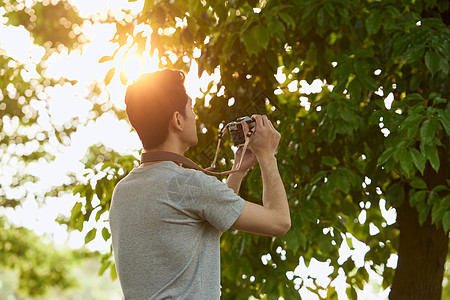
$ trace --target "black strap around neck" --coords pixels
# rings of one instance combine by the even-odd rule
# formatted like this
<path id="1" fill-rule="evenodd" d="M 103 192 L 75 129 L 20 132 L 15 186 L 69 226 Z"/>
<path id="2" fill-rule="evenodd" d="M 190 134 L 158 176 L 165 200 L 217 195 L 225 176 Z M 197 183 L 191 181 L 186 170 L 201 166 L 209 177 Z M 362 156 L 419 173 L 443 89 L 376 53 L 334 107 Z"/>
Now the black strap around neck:
<path id="1" fill-rule="evenodd" d="M 179 154 L 171 152 L 163 151 L 153 151 L 151 152 L 143 152 L 141 155 L 141 163 L 149 162 L 166 161 L 172 161 L 176 163 L 180 163 L 189 167 L 205 172 L 216 175 L 220 175 L 229 174 L 239 171 L 235 169 L 230 171 L 220 172 L 216 172 L 205 169 L 199 166 L 191 160 Z"/>

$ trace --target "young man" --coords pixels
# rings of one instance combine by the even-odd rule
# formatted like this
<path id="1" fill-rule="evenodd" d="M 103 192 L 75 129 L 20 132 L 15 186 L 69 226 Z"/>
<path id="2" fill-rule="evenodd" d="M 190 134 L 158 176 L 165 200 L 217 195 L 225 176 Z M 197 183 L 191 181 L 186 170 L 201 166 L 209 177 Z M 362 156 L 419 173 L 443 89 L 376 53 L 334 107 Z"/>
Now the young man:
<path id="1" fill-rule="evenodd" d="M 220 233 L 230 228 L 262 235 L 282 236 L 290 229 L 290 216 L 287 198 L 274 155 L 280 136 L 266 116 L 253 115 L 256 125 L 239 171 L 230 175 L 226 184 L 202 172 L 186 169 L 171 161 L 151 162 L 143 163 L 117 184 L 112 199 L 110 214 L 113 250 L 120 283 L 126 300 L 141 299 L 220 299 Z M 176 70 L 165 70 L 142 76 L 137 82 L 128 87 L 125 100 L 129 119 L 141 139 L 145 152 L 166 151 L 183 155 L 188 148 L 197 144 L 198 140 L 192 103 L 184 88 L 184 73 Z M 237 195 L 245 172 L 257 162 L 260 166 L 263 183 L 263 194 L 262 205 L 246 201 Z M 240 161 L 242 149 L 238 149 L 235 161 Z M 243 124 L 246 134 L 249 126 Z"/>

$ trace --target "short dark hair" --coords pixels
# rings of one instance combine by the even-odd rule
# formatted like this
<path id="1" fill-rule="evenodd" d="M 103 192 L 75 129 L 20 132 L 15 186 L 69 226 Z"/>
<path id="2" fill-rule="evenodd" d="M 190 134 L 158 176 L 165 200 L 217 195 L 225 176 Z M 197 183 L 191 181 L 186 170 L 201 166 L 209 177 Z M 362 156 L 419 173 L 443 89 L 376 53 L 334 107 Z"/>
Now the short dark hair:
<path id="1" fill-rule="evenodd" d="M 168 135 L 169 123 L 171 118 L 176 111 L 186 117 L 186 107 L 188 100 L 184 84 L 185 80 L 185 75 L 183 71 L 177 70 L 164 69 L 153 73 L 142 74 L 136 82 L 127 87 L 125 99 L 126 111 L 131 124 L 137 132 L 142 143 L 145 149 L 154 148 L 164 143 Z"/>

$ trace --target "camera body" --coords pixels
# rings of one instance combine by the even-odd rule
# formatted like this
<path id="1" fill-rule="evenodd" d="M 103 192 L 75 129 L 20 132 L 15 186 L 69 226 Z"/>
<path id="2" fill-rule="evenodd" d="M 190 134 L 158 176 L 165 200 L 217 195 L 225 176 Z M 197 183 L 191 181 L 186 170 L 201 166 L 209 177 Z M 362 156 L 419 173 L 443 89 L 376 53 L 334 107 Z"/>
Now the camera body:
<path id="1" fill-rule="evenodd" d="M 249 128 L 249 130 L 252 130 L 256 125 L 256 124 L 255 120 L 247 116 L 244 116 L 239 118 L 235 121 L 229 123 L 228 126 L 229 131 L 231 135 L 234 146 L 238 147 L 243 146 L 245 142 L 245 138 L 243 128 L 241 122 L 244 121 L 248 124 Z"/>

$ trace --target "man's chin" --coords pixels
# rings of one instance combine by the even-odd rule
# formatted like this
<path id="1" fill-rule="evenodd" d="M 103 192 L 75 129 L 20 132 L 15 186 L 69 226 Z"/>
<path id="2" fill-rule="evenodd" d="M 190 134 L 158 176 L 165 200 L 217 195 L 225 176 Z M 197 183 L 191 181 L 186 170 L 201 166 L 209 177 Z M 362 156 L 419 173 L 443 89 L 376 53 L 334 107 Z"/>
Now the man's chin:
<path id="1" fill-rule="evenodd" d="M 196 140 L 191 142 L 188 147 L 189 150 L 190 148 L 196 146 L 198 143 L 198 137 Z"/>

